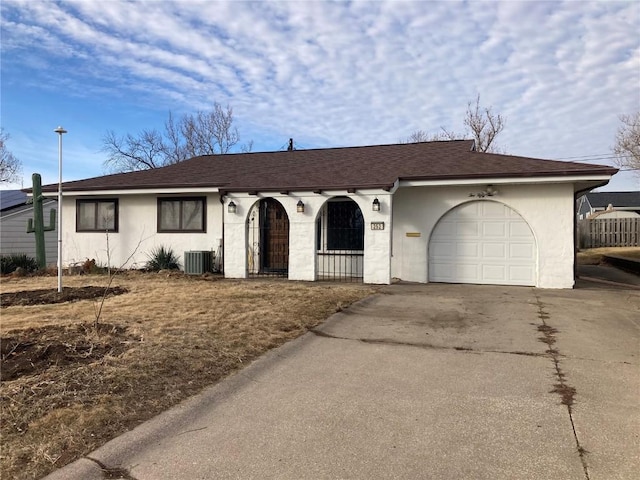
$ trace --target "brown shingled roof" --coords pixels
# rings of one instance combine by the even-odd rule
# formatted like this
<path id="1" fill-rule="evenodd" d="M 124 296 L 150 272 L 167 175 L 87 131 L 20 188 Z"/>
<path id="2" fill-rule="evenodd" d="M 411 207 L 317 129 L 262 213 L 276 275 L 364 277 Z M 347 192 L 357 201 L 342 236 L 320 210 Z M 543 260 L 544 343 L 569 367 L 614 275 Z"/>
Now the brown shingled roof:
<path id="1" fill-rule="evenodd" d="M 110 175 L 63 183 L 63 191 L 84 191 L 114 189 L 145 189 L 215 187 L 225 191 L 262 191 L 317 190 L 367 188 L 390 188 L 396 180 L 427 180 L 483 178 L 535 177 L 560 177 L 570 175 L 613 175 L 618 170 L 608 166 L 582 164 L 476 152 L 472 140 L 459 140 L 403 144 L 219 155 L 195 157 L 180 163 L 157 169 Z M 58 185 L 46 185 L 42 191 L 55 191 Z"/>

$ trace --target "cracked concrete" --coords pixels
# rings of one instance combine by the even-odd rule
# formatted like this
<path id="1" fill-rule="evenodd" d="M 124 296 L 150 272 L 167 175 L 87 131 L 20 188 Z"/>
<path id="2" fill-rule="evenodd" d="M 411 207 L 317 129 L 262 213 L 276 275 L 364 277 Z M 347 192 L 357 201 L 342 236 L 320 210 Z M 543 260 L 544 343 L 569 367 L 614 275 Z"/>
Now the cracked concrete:
<path id="1" fill-rule="evenodd" d="M 640 292 L 617 289 L 539 290 L 532 288 L 459 285 L 401 285 L 386 286 L 382 293 L 337 314 L 311 333 L 270 353 L 227 380 L 92 452 L 89 457 L 138 480 L 232 478 L 331 479 L 335 478 L 542 479 L 629 479 L 640 469 L 639 350 Z M 84 458 L 48 478 L 98 480 L 104 478 L 104 469 Z"/>
<path id="2" fill-rule="evenodd" d="M 561 403 L 567 407 L 567 411 L 576 444 L 576 449 L 581 461 L 586 480 L 590 480 L 589 470 L 586 456 L 588 452 L 584 448 L 581 444 L 578 434 L 575 428 L 575 424 L 573 416 L 573 407 L 576 394 L 576 389 L 572 386 L 568 384 L 566 376 L 560 366 L 562 354 L 558 349 L 553 347 L 556 343 L 556 336 L 559 332 L 557 329 L 549 325 L 550 315 L 546 310 L 538 294 L 534 292 L 538 308 L 538 315 L 541 322 L 537 329 L 544 335 L 538 339 L 548 345 L 547 353 L 551 359 L 553 363 L 557 380 L 551 393 L 557 393 L 561 398 Z"/>
<path id="3" fill-rule="evenodd" d="M 114 479 L 123 480 L 138 480 L 129 473 L 129 471 L 123 468 L 113 467 L 115 468 L 109 467 L 98 460 L 89 456 L 84 457 L 84 458 L 95 463 L 100 469 L 102 475 L 104 479 L 108 479 L 110 480 Z"/>

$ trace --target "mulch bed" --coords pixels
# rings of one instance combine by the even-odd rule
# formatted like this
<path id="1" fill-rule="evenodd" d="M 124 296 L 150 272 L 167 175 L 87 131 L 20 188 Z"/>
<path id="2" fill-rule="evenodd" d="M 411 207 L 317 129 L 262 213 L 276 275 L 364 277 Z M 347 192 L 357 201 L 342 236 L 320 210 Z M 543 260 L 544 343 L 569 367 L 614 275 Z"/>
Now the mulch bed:
<path id="1" fill-rule="evenodd" d="M 119 286 L 107 288 L 99 286 L 87 286 L 83 287 L 64 287 L 60 293 L 55 289 L 44 289 L 27 291 L 0 293 L 0 307 L 36 305 L 60 303 L 91 299 L 101 298 L 106 292 L 106 297 L 127 293 L 128 290 Z"/>
<path id="2" fill-rule="evenodd" d="M 50 326 L 38 328 L 32 328 L 11 332 L 4 337 L 0 338 L 0 381 L 12 380 L 28 375 L 36 375 L 45 371 L 52 367 L 62 367 L 73 364 L 85 364 L 97 361 L 108 355 L 116 356 L 127 350 L 132 342 L 132 338 L 127 333 L 125 328 L 108 324 L 99 324 L 97 335 L 94 326 L 78 324 L 69 326 Z"/>

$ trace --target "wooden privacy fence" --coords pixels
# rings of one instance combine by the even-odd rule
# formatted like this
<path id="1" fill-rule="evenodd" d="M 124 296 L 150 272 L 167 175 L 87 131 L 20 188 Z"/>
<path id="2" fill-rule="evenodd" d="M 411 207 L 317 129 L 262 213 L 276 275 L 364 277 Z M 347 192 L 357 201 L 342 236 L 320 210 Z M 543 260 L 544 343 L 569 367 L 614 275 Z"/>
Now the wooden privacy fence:
<path id="1" fill-rule="evenodd" d="M 584 248 L 611 247 L 631 247 L 640 246 L 640 218 L 619 218 L 597 219 L 592 220 L 588 219 L 578 221 L 578 248 Z"/>

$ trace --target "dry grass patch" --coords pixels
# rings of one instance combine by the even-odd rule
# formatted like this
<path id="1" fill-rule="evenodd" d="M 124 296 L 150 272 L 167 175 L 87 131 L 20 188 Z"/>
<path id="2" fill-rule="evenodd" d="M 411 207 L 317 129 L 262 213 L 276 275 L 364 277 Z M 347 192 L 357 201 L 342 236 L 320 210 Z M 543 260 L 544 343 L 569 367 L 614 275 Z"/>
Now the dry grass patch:
<path id="1" fill-rule="evenodd" d="M 96 302 L 89 300 L 52 304 L 3 307 L 1 311 L 2 360 L 3 380 L 0 385 L 0 399 L 2 406 L 2 449 L 0 457 L 0 478 L 37 478 L 72 461 L 249 363 L 262 353 L 304 333 L 337 311 L 374 292 L 372 288 L 360 285 L 320 284 L 279 281 L 240 281 L 207 279 L 161 274 L 143 274 L 132 272 L 116 277 L 114 284 L 128 292 L 106 298 L 99 332 L 92 327 Z M 56 287 L 53 277 L 2 278 L 2 294 Z M 105 276 L 64 277 L 65 289 L 107 284 Z M 13 368 L 18 363 L 35 365 L 22 370 Z"/>
<path id="2" fill-rule="evenodd" d="M 597 248 L 581 250 L 577 254 L 577 260 L 580 265 L 597 265 L 603 262 L 603 257 L 606 255 L 611 255 L 634 259 L 640 261 L 640 247 L 605 247 L 601 248 Z"/>

